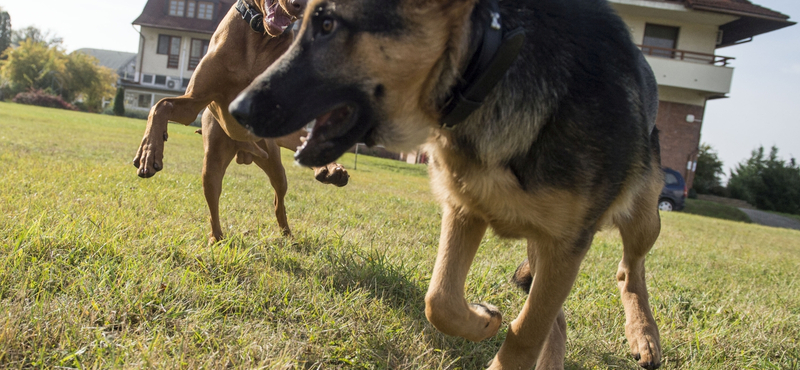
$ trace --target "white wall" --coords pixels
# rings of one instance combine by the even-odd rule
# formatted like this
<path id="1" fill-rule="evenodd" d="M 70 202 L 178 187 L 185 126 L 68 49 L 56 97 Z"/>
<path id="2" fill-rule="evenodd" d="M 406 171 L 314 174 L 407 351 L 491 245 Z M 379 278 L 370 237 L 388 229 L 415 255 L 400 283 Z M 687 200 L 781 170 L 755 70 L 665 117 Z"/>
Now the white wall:
<path id="1" fill-rule="evenodd" d="M 211 34 L 152 28 L 142 26 L 141 33 L 144 37 L 144 59 L 142 64 L 141 73 L 156 75 L 161 75 L 184 78 L 190 78 L 194 71 L 188 69 L 188 65 L 192 39 L 210 40 Z M 158 38 L 160 34 L 181 37 L 181 57 L 178 69 L 167 68 L 168 55 L 157 54 Z"/>

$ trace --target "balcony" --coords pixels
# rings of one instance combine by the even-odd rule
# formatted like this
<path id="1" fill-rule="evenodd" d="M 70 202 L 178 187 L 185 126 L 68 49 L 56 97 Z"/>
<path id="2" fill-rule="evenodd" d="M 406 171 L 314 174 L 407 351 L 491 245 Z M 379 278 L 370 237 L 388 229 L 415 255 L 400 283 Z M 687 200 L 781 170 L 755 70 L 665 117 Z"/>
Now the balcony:
<path id="1" fill-rule="evenodd" d="M 699 63 L 710 64 L 720 66 L 727 66 L 729 61 L 736 58 L 688 51 L 675 49 L 671 49 L 644 45 L 637 45 L 646 56 L 653 56 L 662 57 L 684 61 Z"/>
<path id="2" fill-rule="evenodd" d="M 708 96 L 716 96 L 729 93 L 732 79 L 733 68 L 728 66 L 729 62 L 734 58 L 674 49 L 669 49 L 650 46 L 638 45 L 642 51 L 651 67 L 660 86 L 667 86 L 698 91 Z"/>

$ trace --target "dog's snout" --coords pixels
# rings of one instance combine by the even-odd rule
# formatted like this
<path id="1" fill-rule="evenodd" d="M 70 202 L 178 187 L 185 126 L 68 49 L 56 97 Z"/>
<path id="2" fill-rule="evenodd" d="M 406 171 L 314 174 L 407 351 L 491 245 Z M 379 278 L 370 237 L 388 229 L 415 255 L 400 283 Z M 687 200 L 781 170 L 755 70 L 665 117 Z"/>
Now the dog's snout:
<path id="1" fill-rule="evenodd" d="M 252 99 L 245 95 L 239 95 L 229 106 L 229 111 L 234 118 L 242 125 L 249 128 L 248 122 L 252 114 Z"/>
<path id="2" fill-rule="evenodd" d="M 294 16 L 298 17 L 302 16 L 307 4 L 307 0 L 290 0 L 289 5 L 290 9 L 289 10 Z"/>

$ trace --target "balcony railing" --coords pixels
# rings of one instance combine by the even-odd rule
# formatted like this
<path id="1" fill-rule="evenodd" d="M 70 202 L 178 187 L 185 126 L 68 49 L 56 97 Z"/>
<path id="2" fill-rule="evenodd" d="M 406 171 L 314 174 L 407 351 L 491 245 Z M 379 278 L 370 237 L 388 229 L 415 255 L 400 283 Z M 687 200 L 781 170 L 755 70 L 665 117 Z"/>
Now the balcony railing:
<path id="1" fill-rule="evenodd" d="M 637 45 L 642 51 L 646 55 L 673 59 L 698 63 L 702 63 L 720 66 L 727 66 L 729 61 L 736 59 L 732 57 L 719 56 L 711 54 L 701 53 L 682 50 L 665 48 L 643 45 Z"/>

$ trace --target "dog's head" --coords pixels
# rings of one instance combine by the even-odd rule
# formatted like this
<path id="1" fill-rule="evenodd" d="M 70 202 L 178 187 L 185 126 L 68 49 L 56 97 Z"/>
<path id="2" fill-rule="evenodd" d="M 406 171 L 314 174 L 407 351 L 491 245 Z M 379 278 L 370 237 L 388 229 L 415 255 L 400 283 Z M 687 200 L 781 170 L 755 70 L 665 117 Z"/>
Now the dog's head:
<path id="1" fill-rule="evenodd" d="M 381 144 L 393 149 L 411 149 L 424 142 L 440 118 L 438 109 L 457 79 L 463 58 L 468 48 L 468 22 L 475 0 L 310 0 L 302 27 L 291 48 L 263 74 L 256 79 L 231 105 L 230 110 L 237 121 L 261 137 L 279 137 L 295 131 L 316 119 L 316 124 L 304 147 L 296 153 L 296 158 L 302 165 L 317 166 L 331 162 L 359 141 L 370 145 Z"/>
<path id="2" fill-rule="evenodd" d="M 271 36 L 275 37 L 281 34 L 298 18 L 300 18 L 305 10 L 308 0 L 256 0 L 256 4 L 260 9 L 264 17 L 263 21 L 266 32 Z"/>

